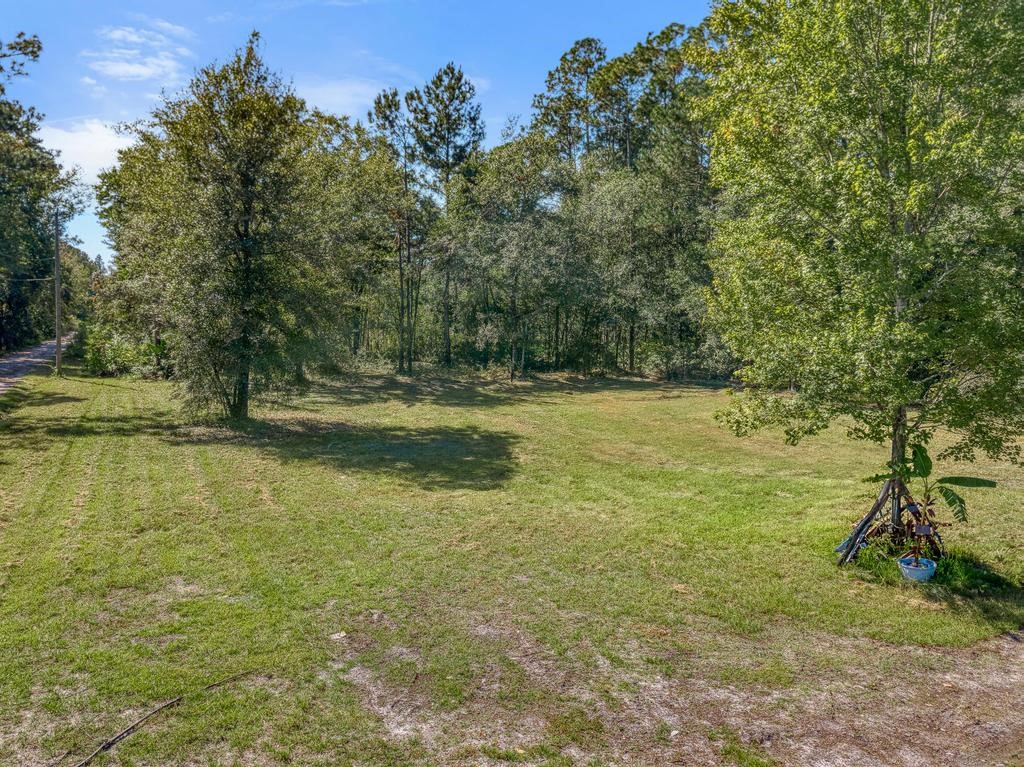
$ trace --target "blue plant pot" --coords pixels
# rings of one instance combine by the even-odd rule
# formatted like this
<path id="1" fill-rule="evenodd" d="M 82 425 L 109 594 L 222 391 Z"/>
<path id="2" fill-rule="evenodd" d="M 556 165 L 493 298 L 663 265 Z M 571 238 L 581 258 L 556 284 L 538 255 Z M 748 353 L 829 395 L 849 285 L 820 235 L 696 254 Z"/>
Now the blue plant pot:
<path id="1" fill-rule="evenodd" d="M 922 557 L 918 559 L 917 566 L 913 557 L 905 557 L 897 560 L 899 566 L 905 578 L 912 581 L 921 582 L 927 582 L 935 575 L 936 569 L 936 564 L 933 560 Z"/>

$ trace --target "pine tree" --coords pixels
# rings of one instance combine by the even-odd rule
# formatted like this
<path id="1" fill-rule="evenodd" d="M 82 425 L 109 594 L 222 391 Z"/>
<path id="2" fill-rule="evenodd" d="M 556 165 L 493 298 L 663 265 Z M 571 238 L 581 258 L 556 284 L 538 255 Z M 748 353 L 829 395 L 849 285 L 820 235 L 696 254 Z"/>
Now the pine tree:
<path id="1" fill-rule="evenodd" d="M 481 106 L 475 101 L 476 89 L 460 68 L 451 63 L 440 69 L 422 90 L 416 89 L 407 94 L 406 101 L 412 120 L 412 127 L 417 142 L 419 159 L 431 173 L 433 190 L 447 203 L 450 184 L 455 176 L 466 169 L 468 160 L 477 152 L 484 137 L 485 129 L 481 117 Z M 442 282 L 441 314 L 442 324 L 442 363 L 449 368 L 452 364 L 451 330 L 453 310 L 451 296 L 455 257 L 454 250 L 450 242 L 441 244 L 438 267 Z"/>

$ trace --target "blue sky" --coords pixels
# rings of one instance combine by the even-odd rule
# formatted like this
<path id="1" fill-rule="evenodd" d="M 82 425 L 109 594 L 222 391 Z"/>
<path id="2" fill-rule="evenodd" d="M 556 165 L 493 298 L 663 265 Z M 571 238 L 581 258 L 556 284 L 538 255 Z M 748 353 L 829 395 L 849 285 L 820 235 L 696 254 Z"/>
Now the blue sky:
<path id="1" fill-rule="evenodd" d="M 389 85 L 404 90 L 419 85 L 448 60 L 457 62 L 476 83 L 490 140 L 496 139 L 509 116 L 529 118 L 532 95 L 543 89 L 545 75 L 575 40 L 589 35 L 603 39 L 611 55 L 626 51 L 647 34 L 675 21 L 696 25 L 708 11 L 704 0 L 642 0 L 629 3 L 598 0 L 529 0 L 498 2 L 460 0 L 252 0 L 248 2 L 143 2 L 4 0 L 0 39 L 7 40 L 19 31 L 40 35 L 44 47 L 42 59 L 8 89 L 11 95 L 47 115 L 41 135 L 48 146 L 61 150 L 63 162 L 80 166 L 85 181 L 94 181 L 97 170 L 111 164 L 125 139 L 113 130 L 117 122 L 136 119 L 150 112 L 162 92 L 173 93 L 202 65 L 228 57 L 255 28 L 263 34 L 263 52 L 270 66 L 293 82 L 299 94 L 322 109 L 362 117 L 376 92 Z M 69 227 L 90 254 L 109 257 L 101 228 L 92 213 L 77 218 Z"/>

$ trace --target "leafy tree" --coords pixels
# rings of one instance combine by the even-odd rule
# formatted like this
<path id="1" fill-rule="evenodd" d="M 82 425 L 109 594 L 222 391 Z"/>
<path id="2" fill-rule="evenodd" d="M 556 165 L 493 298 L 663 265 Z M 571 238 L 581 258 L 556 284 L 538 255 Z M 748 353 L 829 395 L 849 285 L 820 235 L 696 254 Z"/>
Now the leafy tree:
<path id="1" fill-rule="evenodd" d="M 170 377 L 174 371 L 166 340 L 171 318 L 163 281 L 150 271 L 139 268 L 140 264 L 119 253 L 115 261 L 119 266 L 113 273 L 104 275 L 98 280 L 92 307 L 78 340 L 83 351 L 85 370 L 95 375 L 141 374 L 150 377 Z"/>
<path id="2" fill-rule="evenodd" d="M 391 234 L 384 205 L 394 183 L 394 171 L 386 156 L 378 151 L 379 143 L 361 124 L 350 125 L 347 120 L 316 114 L 319 144 L 311 155 L 315 160 L 310 165 L 309 188 L 319 190 L 321 204 L 294 210 L 293 215 L 300 216 L 308 230 L 319 232 L 336 265 L 333 276 L 345 283 L 346 290 L 338 295 L 338 336 L 329 331 L 331 343 L 346 348 L 351 357 L 359 356 L 370 340 L 375 299 L 388 268 Z"/>
<path id="3" fill-rule="evenodd" d="M 0 40 L 0 96 L 5 93 L 5 82 L 14 77 L 26 74 L 25 67 L 27 63 L 37 61 L 42 51 L 42 45 L 40 39 L 35 35 L 28 36 L 23 32 L 18 32 L 14 39 L 4 43 Z"/>
<path id="4" fill-rule="evenodd" d="M 217 403 L 231 417 L 246 418 L 252 396 L 286 386 L 310 354 L 326 321 L 338 305 L 337 270 L 330 268 L 330 242 L 317 225 L 323 196 L 310 180 L 318 176 L 320 124 L 310 118 L 301 99 L 263 64 L 257 51 L 259 36 L 255 33 L 226 65 L 203 68 L 180 98 L 166 100 L 146 123 L 136 127 L 137 144 L 121 153 L 119 166 L 102 177 L 103 216 L 119 254 L 118 268 L 159 287 L 164 296 L 168 342 L 188 406 L 200 410 Z"/>
<path id="5" fill-rule="evenodd" d="M 645 225 L 645 213 L 653 192 L 647 178 L 627 168 L 602 169 L 586 174 L 578 209 L 586 244 L 597 265 L 595 272 L 600 278 L 603 285 L 604 302 L 615 331 L 615 365 L 619 364 L 623 328 L 626 332 L 626 370 L 635 371 L 637 330 L 641 317 L 641 308 L 651 297 L 650 288 L 663 281 L 667 275 L 648 259 L 654 255 Z M 646 273 L 649 268 L 653 268 L 654 274 Z"/>
<path id="6" fill-rule="evenodd" d="M 842 418 L 854 436 L 888 444 L 893 469 L 906 465 L 908 444 L 928 442 L 941 428 L 953 436 L 946 455 L 967 459 L 980 450 L 991 456 L 1019 456 L 1017 437 L 1024 428 L 1024 291 L 1020 250 L 1021 228 L 1024 71 L 1019 67 L 1024 8 L 1011 0 L 982 0 L 972 3 L 836 0 L 736 0 L 717 4 L 709 18 L 708 87 L 702 114 L 713 123 L 713 175 L 725 190 L 715 234 L 713 317 L 727 343 L 744 362 L 739 374 L 747 389 L 725 416 L 737 433 L 779 423 L 793 442 Z"/>
<path id="7" fill-rule="evenodd" d="M 590 87 L 593 94 L 596 143 L 610 150 L 627 168 L 635 168 L 638 159 L 650 145 L 655 122 L 663 112 L 677 102 L 681 87 L 694 79 L 695 73 L 686 53 L 685 45 L 690 33 L 683 24 L 671 24 L 657 33 L 653 33 L 627 53 L 607 61 L 594 73 Z"/>
<path id="8" fill-rule="evenodd" d="M 478 150 L 486 131 L 480 116 L 481 108 L 475 100 L 476 88 L 459 68 L 450 62 L 436 73 L 423 90 L 415 89 L 406 95 L 406 103 L 411 116 L 413 133 L 416 139 L 419 159 L 430 171 L 432 178 L 432 188 L 447 202 L 450 184 L 455 176 L 467 169 L 467 161 Z M 452 365 L 451 323 L 453 310 L 451 298 L 455 254 L 450 242 L 442 243 L 438 266 L 442 276 L 441 318 L 442 322 L 442 361 L 447 367 Z"/>
<path id="9" fill-rule="evenodd" d="M 551 295 L 552 259 L 556 238 L 557 216 L 552 204 L 561 185 L 559 160 L 554 142 L 537 131 L 510 139 L 489 152 L 481 163 L 470 193 L 478 216 L 473 218 L 469 236 L 476 255 L 474 272 L 483 296 L 484 328 L 494 328 L 508 351 L 508 367 L 511 380 L 526 373 L 532 323 L 544 307 L 546 297 Z"/>
<path id="10" fill-rule="evenodd" d="M 472 85 L 455 65 L 447 65 L 423 88 L 402 97 L 393 89 L 379 95 L 368 117 L 368 131 L 342 117 L 302 113 L 256 163 L 241 159 L 266 176 L 251 194 L 221 167 L 246 156 L 240 144 L 213 140 L 254 131 L 224 85 L 213 108 L 191 90 L 137 131 L 139 140 L 101 187 L 103 215 L 118 253 L 116 273 L 102 287 L 110 311 L 98 313 L 97 346 L 110 339 L 115 365 L 178 376 L 194 405 L 217 402 L 232 410 L 211 369 L 233 371 L 241 333 L 234 320 L 246 305 L 222 271 L 233 253 L 231 200 L 249 194 L 262 207 L 259 256 L 287 249 L 293 260 L 268 259 L 274 278 L 255 297 L 260 359 L 250 365 L 257 389 L 265 390 L 303 379 L 306 362 L 342 364 L 354 357 L 389 353 L 403 373 L 428 349 L 447 364 L 509 358 L 511 375 L 521 376 L 527 368 L 624 369 L 676 376 L 719 374 L 723 350 L 703 323 L 708 229 L 704 210 L 714 202 L 708 177 L 707 129 L 692 109 L 704 81 L 685 43 L 691 31 L 672 24 L 609 63 L 598 40 L 581 40 L 554 71 L 529 134 L 512 125 L 494 151 L 480 152 L 483 128 Z M 233 339 L 232 346 L 202 346 L 202 338 Z M 244 92 L 283 89 L 256 83 Z M 319 269 L 320 279 L 311 286 L 308 268 Z"/>
<path id="11" fill-rule="evenodd" d="M 56 154 L 43 146 L 37 135 L 43 117 L 32 108 L 6 97 L 6 84 L 11 78 L 26 74 L 24 65 L 38 59 L 42 48 L 38 38 L 20 33 L 13 40 L 0 44 L 0 350 L 17 348 L 53 333 L 53 287 L 52 283 L 54 216 L 63 224 L 78 210 L 81 200 L 74 173 L 63 173 Z M 72 280 L 65 285 L 65 299 L 71 301 L 77 286 Z M 72 307 L 68 307 L 68 318 L 74 317 Z"/>
<path id="12" fill-rule="evenodd" d="M 94 309 L 95 293 L 104 274 L 103 264 L 99 257 L 93 258 L 71 242 L 62 241 L 60 248 L 62 271 L 62 282 L 64 315 L 70 323 L 76 323 L 80 320 L 86 320 Z"/>
<path id="13" fill-rule="evenodd" d="M 646 145 L 638 161 L 638 171 L 646 183 L 641 229 L 645 265 L 640 273 L 646 276 L 645 292 L 639 306 L 643 324 L 656 330 L 653 338 L 647 339 L 643 356 L 645 369 L 652 369 L 668 377 L 698 375 L 722 378 L 732 369 L 730 355 L 706 320 L 707 309 L 705 293 L 711 277 L 707 261 L 711 232 L 709 212 L 716 206 L 716 191 L 711 182 L 709 170 L 710 157 L 709 134 L 706 124 L 695 113 L 695 103 L 705 89 L 702 74 L 672 55 L 663 60 L 671 62 L 660 86 L 657 66 L 648 88 L 649 107 L 641 99 L 640 114 L 650 109 Z M 673 83 L 671 97 L 661 93 Z"/>
<path id="14" fill-rule="evenodd" d="M 702 79 L 685 46 L 691 32 L 675 23 L 600 67 L 591 81 L 595 102 L 595 146 L 580 165 L 574 209 L 583 242 L 597 264 L 596 274 L 603 287 L 604 320 L 612 338 L 613 347 L 603 346 L 616 368 L 653 369 L 665 375 L 685 375 L 719 365 L 707 355 L 715 345 L 703 324 L 704 302 L 700 294 L 709 277 L 705 265 L 708 233 L 704 212 L 712 200 L 707 175 L 707 131 L 693 113 L 693 101 L 702 88 Z"/>
<path id="15" fill-rule="evenodd" d="M 476 88 L 460 68 L 449 62 L 438 71 L 423 89 L 415 89 L 406 95 L 406 101 L 412 120 L 412 128 L 418 147 L 420 160 L 433 172 L 434 190 L 443 196 L 447 194 L 447 186 L 455 175 L 461 171 L 472 154 L 477 151 L 484 137 L 484 125 L 480 117 L 481 107 L 476 101 Z"/>

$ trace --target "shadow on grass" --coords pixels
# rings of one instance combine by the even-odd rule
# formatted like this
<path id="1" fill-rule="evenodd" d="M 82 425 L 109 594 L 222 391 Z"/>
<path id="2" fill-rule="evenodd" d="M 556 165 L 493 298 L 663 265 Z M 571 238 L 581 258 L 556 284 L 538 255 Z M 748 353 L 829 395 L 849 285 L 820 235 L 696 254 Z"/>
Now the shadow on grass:
<path id="1" fill-rule="evenodd" d="M 29 388 L 15 387 L 4 392 L 0 399 L 0 417 L 24 407 L 41 407 L 86 401 L 83 398 L 75 396 L 49 393 L 40 393 Z"/>
<path id="2" fill-rule="evenodd" d="M 237 444 L 272 453 L 283 461 L 315 461 L 339 471 L 359 471 L 381 473 L 410 481 L 424 488 L 495 489 L 508 481 L 516 471 L 513 450 L 518 439 L 514 433 L 470 427 L 357 427 L 295 414 L 316 414 L 327 404 L 348 405 L 396 403 L 410 407 L 420 403 L 453 408 L 488 408 L 528 402 L 539 405 L 556 395 L 614 392 L 662 392 L 667 396 L 687 390 L 687 386 L 630 378 L 541 377 L 514 384 L 481 377 L 471 378 L 433 377 L 413 378 L 383 375 L 317 382 L 306 396 L 285 404 L 292 417 L 271 416 L 268 420 L 206 426 L 180 425 L 172 408 L 127 415 L 81 415 L 68 419 L 17 412 L 25 408 L 81 401 L 78 397 L 35 393 L 29 390 L 12 393 L 2 412 L 9 414 L 0 430 L 0 447 L 43 448 L 48 441 L 102 436 L 114 438 L 148 434 L 175 444 Z M 131 388 L 107 379 L 76 377 L 76 381 L 92 385 Z"/>
<path id="3" fill-rule="evenodd" d="M 67 404 L 85 401 L 85 398 L 68 395 L 50 394 L 31 398 L 17 406 L 22 407 L 44 407 L 63 404 Z"/>
<path id="4" fill-rule="evenodd" d="M 951 549 L 938 565 L 934 583 L 923 590 L 922 596 L 931 601 L 943 604 L 952 609 L 966 608 L 979 612 L 987 621 L 998 624 L 1006 622 L 1008 617 L 1013 617 L 1012 630 L 1024 626 L 1024 588 L 992 569 L 990 565 L 969 552 Z"/>
<path id="5" fill-rule="evenodd" d="M 41 392 L 36 390 L 32 385 L 27 385 L 23 380 L 18 382 L 12 387 L 0 392 L 0 418 L 21 408 L 34 407 L 44 407 L 56 405 L 84 402 L 87 398 L 72 395 Z M 104 386 L 113 388 L 128 389 L 132 387 L 93 377 L 86 377 L 72 373 L 64 376 L 65 379 L 94 386 Z"/>
<path id="6" fill-rule="evenodd" d="M 948 593 L 962 597 L 986 596 L 1017 593 L 1024 607 L 1024 590 L 972 553 L 953 548 L 943 559 L 939 560 L 934 583 Z"/>
<path id="7" fill-rule="evenodd" d="M 181 430 L 174 438 L 185 443 L 242 444 L 271 452 L 284 462 L 319 462 L 336 470 L 384 474 L 412 482 L 425 489 L 494 489 L 502 486 L 514 475 L 516 466 L 512 451 L 519 438 L 512 433 L 471 427 L 430 426 L 425 427 L 377 426 L 351 426 L 328 421 L 291 418 L 286 420 L 256 421 Z"/>
<path id="8" fill-rule="evenodd" d="M 482 377 L 461 378 L 433 376 L 411 378 L 389 375 L 362 375 L 357 377 L 317 381 L 312 387 L 307 399 L 324 404 L 361 405 L 394 402 L 410 407 L 420 404 L 460 408 L 485 408 L 527 403 L 540 404 L 551 401 L 551 395 L 639 392 L 660 392 L 664 397 L 695 390 L 719 390 L 723 384 L 683 383 L 668 383 L 636 378 L 590 378 L 578 376 L 543 376 L 515 382 Z"/>
<path id="9" fill-rule="evenodd" d="M 916 587 L 922 599 L 955 610 L 969 609 L 982 615 L 989 623 L 1002 624 L 1011 618 L 1016 624 L 1013 628 L 1024 625 L 1024 587 L 1007 578 L 971 552 L 953 548 L 938 562 L 935 578 L 930 582 Z M 872 580 L 894 586 L 906 584 L 895 560 L 903 551 L 897 552 L 891 545 L 875 544 L 866 549 L 858 556 L 857 563 L 859 571 Z"/>
<path id="10" fill-rule="evenodd" d="M 1003 592 L 1015 589 L 1015 585 L 1003 575 L 992 570 L 990 566 L 971 553 L 954 550 L 938 562 L 935 582 L 956 593 L 967 595 L 979 595 Z"/>
<path id="11" fill-rule="evenodd" d="M 518 438 L 514 434 L 471 427 L 356 427 L 336 422 L 295 417 L 282 419 L 199 426 L 175 423 L 173 411 L 165 410 L 133 415 L 81 415 L 73 418 L 45 417 L 21 411 L 35 404 L 47 404 L 45 396 L 24 399 L 17 410 L 0 422 L 0 453 L 13 448 L 24 450 L 44 450 L 54 443 L 80 439 L 149 436 L 173 445 L 235 445 L 272 454 L 283 462 L 317 462 L 332 470 L 385 474 L 417 484 L 424 489 L 493 489 L 504 485 L 515 473 L 513 449 Z"/>

